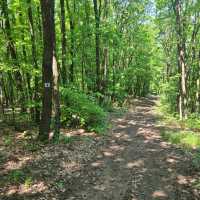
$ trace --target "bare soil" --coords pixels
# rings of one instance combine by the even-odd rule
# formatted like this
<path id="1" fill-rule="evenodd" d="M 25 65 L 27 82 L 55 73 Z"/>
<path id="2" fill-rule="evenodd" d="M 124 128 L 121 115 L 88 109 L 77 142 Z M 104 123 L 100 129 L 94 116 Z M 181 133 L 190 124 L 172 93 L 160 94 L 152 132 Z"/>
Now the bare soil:
<path id="1" fill-rule="evenodd" d="M 199 190 L 193 186 L 198 180 L 197 174 L 191 167 L 191 158 L 186 155 L 182 150 L 162 140 L 160 133 L 161 128 L 157 124 L 157 117 L 153 109 L 156 98 L 146 98 L 131 102 L 134 106 L 122 117 L 113 116 L 111 121 L 113 125 L 112 131 L 106 136 L 102 137 L 97 137 L 96 135 L 84 137 L 80 140 L 76 141 L 71 144 L 55 145 L 50 145 L 35 152 L 23 154 L 19 152 L 14 155 L 4 156 L 6 158 L 1 160 L 1 168 L 0 179 L 8 175 L 12 170 L 17 169 L 25 170 L 33 179 L 33 183 L 27 188 L 24 183 L 16 184 L 7 184 L 3 183 L 0 192 L 0 200 L 19 200 L 23 199 L 27 200 L 32 199 L 37 200 L 41 199 L 56 200 L 160 200 L 200 200 Z M 0 149 L 1 155 L 6 149 Z"/>

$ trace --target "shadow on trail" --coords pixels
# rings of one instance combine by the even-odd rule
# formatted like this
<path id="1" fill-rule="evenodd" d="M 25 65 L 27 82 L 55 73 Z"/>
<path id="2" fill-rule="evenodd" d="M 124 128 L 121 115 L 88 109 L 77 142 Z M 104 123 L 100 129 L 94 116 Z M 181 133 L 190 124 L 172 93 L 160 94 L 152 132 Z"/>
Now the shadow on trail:
<path id="1" fill-rule="evenodd" d="M 160 128 L 155 125 L 156 118 L 152 112 L 152 108 L 155 99 L 143 99 L 138 101 L 134 112 L 129 112 L 125 117 L 113 119 L 114 127 L 110 137 L 107 140 L 106 145 L 101 148 L 93 161 L 86 163 L 79 169 L 74 171 L 78 175 L 70 177 L 65 174 L 61 175 L 59 180 L 59 170 L 63 171 L 63 162 L 58 160 L 57 166 L 53 167 L 52 176 L 58 177 L 54 182 L 58 182 L 62 180 L 63 185 L 63 189 L 53 190 L 54 193 L 49 193 L 49 188 L 37 194 L 17 194 L 0 196 L 0 199 L 16 200 L 21 199 L 42 199 L 42 197 L 48 199 L 71 200 L 132 200 L 193 200 L 199 199 L 199 195 L 189 188 L 193 185 L 194 178 L 190 176 L 190 160 L 184 155 L 183 151 L 162 140 L 160 136 Z M 37 160 L 42 163 L 47 162 L 47 160 Z"/>

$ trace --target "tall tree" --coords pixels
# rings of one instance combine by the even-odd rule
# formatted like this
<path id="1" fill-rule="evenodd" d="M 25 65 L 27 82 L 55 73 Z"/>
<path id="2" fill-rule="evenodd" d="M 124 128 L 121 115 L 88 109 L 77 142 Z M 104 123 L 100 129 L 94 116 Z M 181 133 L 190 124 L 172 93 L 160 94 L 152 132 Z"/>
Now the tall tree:
<path id="1" fill-rule="evenodd" d="M 67 76 L 67 71 L 66 58 L 67 60 L 66 53 L 67 53 L 66 46 L 66 27 L 65 22 L 66 18 L 65 9 L 65 0 L 60 0 L 60 4 L 61 18 L 61 32 L 62 36 L 61 40 L 62 46 L 62 78 L 63 84 L 66 84 L 67 82 L 68 77 Z"/>
<path id="2" fill-rule="evenodd" d="M 177 40 L 178 64 L 180 75 L 180 85 L 179 104 L 179 109 L 180 119 L 182 119 L 186 117 L 187 96 L 186 85 L 186 60 L 185 55 L 186 57 L 185 46 L 185 40 L 184 35 L 185 37 L 184 30 L 184 25 L 183 20 L 181 16 L 181 1 L 179 0 L 175 0 L 174 5 L 174 11 L 176 18 L 176 26 Z"/>
<path id="3" fill-rule="evenodd" d="M 43 54 L 43 66 L 42 64 L 43 72 L 43 91 L 42 108 L 42 112 L 40 125 L 39 138 L 42 140 L 47 140 L 49 137 L 50 129 L 51 125 L 52 107 L 52 102 L 53 80 L 53 62 L 55 58 L 54 55 L 54 38 L 55 40 L 54 13 L 55 1 L 53 0 L 42 0 L 40 1 L 41 5 L 42 16 L 43 32 L 43 43 L 44 47 Z"/>
<path id="4" fill-rule="evenodd" d="M 94 7 L 95 21 L 95 34 L 96 56 L 96 91 L 99 92 L 101 91 L 101 83 L 100 66 L 100 17 L 101 13 L 100 15 L 101 4 L 101 0 L 100 1 L 99 5 L 98 6 L 98 2 L 97 0 L 93 0 Z"/>
<path id="5" fill-rule="evenodd" d="M 75 54 L 75 22 L 74 18 L 76 5 L 75 0 L 71 3 L 73 3 L 73 11 L 70 7 L 70 5 L 69 0 L 67 0 L 66 3 L 69 19 L 70 33 L 70 41 L 71 45 L 70 46 L 70 50 L 71 62 L 69 71 L 70 71 L 69 77 L 69 81 L 72 82 L 74 82 L 74 70 Z"/>
<path id="6" fill-rule="evenodd" d="M 32 61 L 35 69 L 38 70 L 39 66 L 38 65 L 37 55 L 36 46 L 36 33 L 34 23 L 33 17 L 32 4 L 32 0 L 27 0 L 28 6 L 28 16 L 30 27 L 31 41 Z M 37 73 L 34 78 L 34 95 L 33 99 L 35 102 L 35 114 L 34 118 L 36 123 L 39 123 L 40 121 L 40 112 L 38 104 L 39 102 L 39 79 Z"/>

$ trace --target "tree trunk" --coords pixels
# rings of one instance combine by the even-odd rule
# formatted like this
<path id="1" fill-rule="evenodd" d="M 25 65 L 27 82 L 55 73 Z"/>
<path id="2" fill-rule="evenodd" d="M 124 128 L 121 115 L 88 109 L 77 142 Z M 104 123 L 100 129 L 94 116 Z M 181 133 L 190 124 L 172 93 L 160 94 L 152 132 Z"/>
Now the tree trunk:
<path id="1" fill-rule="evenodd" d="M 93 0 L 94 7 L 95 19 L 95 35 L 96 51 L 96 91 L 99 92 L 101 91 L 101 86 L 100 69 L 100 9 L 99 11 L 97 0 Z"/>
<path id="2" fill-rule="evenodd" d="M 65 4 L 64 0 L 60 0 L 61 17 L 61 26 L 62 42 L 61 40 L 62 46 L 62 80 L 64 85 L 66 84 L 68 79 L 67 74 L 66 56 L 66 33 L 65 18 Z"/>
<path id="3" fill-rule="evenodd" d="M 32 8 L 31 4 L 32 2 L 31 0 L 27 0 L 28 6 L 29 4 L 28 11 L 28 17 L 30 25 L 31 42 L 32 48 L 32 56 L 33 62 L 35 69 L 38 69 L 37 55 L 36 48 L 36 39 L 34 23 L 33 19 Z M 34 80 L 34 96 L 33 98 L 36 105 L 35 106 L 35 114 L 34 118 L 36 123 L 39 123 L 40 121 L 40 110 L 38 105 L 39 101 L 39 84 L 39 80 L 37 75 L 35 75 Z"/>
<path id="4" fill-rule="evenodd" d="M 54 8 L 55 4 L 54 0 L 41 0 L 42 21 L 43 27 L 43 43 L 44 47 L 43 54 L 43 85 L 43 90 L 42 109 L 42 113 L 41 118 L 39 135 L 39 139 L 43 141 L 48 140 L 50 131 L 51 120 L 52 110 L 52 100 L 53 78 L 53 74 L 54 42 L 54 34 L 55 36 L 54 29 Z"/>
<path id="5" fill-rule="evenodd" d="M 57 59 L 56 52 L 56 40 L 55 25 L 55 21 L 53 21 L 53 94 L 54 112 L 54 132 L 53 139 L 54 141 L 58 141 L 59 140 L 60 130 L 60 113 L 61 115 L 60 109 L 60 105 L 59 88 L 59 72 Z"/>
<path id="6" fill-rule="evenodd" d="M 55 113 L 54 122 L 54 133 L 53 137 L 54 141 L 57 141 L 59 139 L 60 131 L 60 106 L 59 89 L 59 77 L 58 66 L 56 58 L 55 52 L 54 50 L 53 63 L 53 94 L 54 110 L 54 115 Z"/>
<path id="7" fill-rule="evenodd" d="M 196 111 L 199 112 L 200 110 L 200 49 L 199 51 L 198 60 L 199 58 L 198 67 L 198 77 L 196 83 L 197 87 L 196 94 Z"/>
<path id="8" fill-rule="evenodd" d="M 67 4 L 66 4 L 69 16 L 69 18 L 70 24 L 69 22 L 70 28 L 70 35 L 71 45 L 70 50 L 71 60 L 70 69 L 69 80 L 72 84 L 74 81 L 74 67 L 75 51 L 75 42 L 74 38 L 75 40 L 74 31 L 75 26 L 74 23 L 74 18 L 72 13 L 76 12 L 75 11 L 75 0 L 74 2 L 74 6 L 73 4 L 74 10 L 74 12 L 71 12 L 70 6 L 69 4 L 69 0 L 66 1 Z"/>
<path id="9" fill-rule="evenodd" d="M 182 21 L 181 18 L 181 4 L 180 0 L 176 0 L 175 3 L 174 7 L 174 11 L 176 16 L 176 23 L 177 41 L 177 48 L 178 60 L 178 64 L 180 75 L 180 85 L 179 108 L 179 112 L 180 118 L 181 120 L 187 117 L 186 107 L 187 105 L 187 98 L 186 79 L 186 71 L 185 52 L 185 47 L 184 32 L 183 34 L 184 29 L 183 26 L 184 26 Z"/>

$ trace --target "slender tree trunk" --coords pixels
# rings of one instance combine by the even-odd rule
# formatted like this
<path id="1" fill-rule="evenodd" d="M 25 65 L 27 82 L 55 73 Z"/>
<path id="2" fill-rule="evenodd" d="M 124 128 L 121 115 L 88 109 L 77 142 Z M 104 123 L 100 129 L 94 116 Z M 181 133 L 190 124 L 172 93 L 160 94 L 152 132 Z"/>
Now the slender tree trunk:
<path id="1" fill-rule="evenodd" d="M 32 4 L 32 0 L 27 0 L 28 6 L 29 4 L 28 11 L 28 16 L 30 27 L 31 40 L 32 50 L 32 57 L 34 66 L 37 71 L 38 67 L 39 69 L 37 59 L 36 42 L 36 38 L 35 29 L 33 18 L 32 7 L 31 2 Z M 34 95 L 33 99 L 35 102 L 36 103 L 35 110 L 34 118 L 36 123 L 39 123 L 40 121 L 40 109 L 38 105 L 39 101 L 39 80 L 38 75 L 35 75 L 34 80 Z"/>
<path id="2" fill-rule="evenodd" d="M 53 94 L 54 110 L 55 117 L 54 122 L 54 134 L 53 138 L 56 142 L 59 138 L 60 132 L 60 106 L 59 89 L 59 79 L 58 64 L 56 58 L 55 52 L 54 50 L 53 63 Z"/>
<path id="3" fill-rule="evenodd" d="M 198 77 L 196 83 L 197 87 L 196 94 L 196 111 L 199 112 L 200 110 L 200 51 L 199 49 L 198 61 L 199 59 L 198 64 Z"/>
<path id="4" fill-rule="evenodd" d="M 39 139 L 44 141 L 48 140 L 49 136 L 51 123 L 52 107 L 52 100 L 53 78 L 53 72 L 54 50 L 54 34 L 55 36 L 54 29 L 54 8 L 55 4 L 54 0 L 40 0 L 41 4 L 42 17 L 43 29 L 43 43 L 44 47 L 43 54 L 43 90 L 42 109 L 42 113 L 41 118 L 39 135 Z"/>
<path id="5" fill-rule="evenodd" d="M 112 97 L 111 98 L 114 103 L 115 99 L 115 95 L 116 91 L 115 90 L 116 79 L 116 75 L 115 72 L 116 74 L 115 61 L 116 63 L 115 58 L 115 52 L 113 52 L 112 57 L 113 57 L 112 60 Z"/>
<path id="6" fill-rule="evenodd" d="M 60 130 L 60 113 L 61 115 L 60 106 L 59 87 L 59 72 L 57 59 L 56 52 L 56 41 L 55 24 L 55 20 L 53 20 L 53 94 L 54 112 L 54 132 L 53 139 L 54 141 L 58 141 L 59 140 Z"/>
<path id="7" fill-rule="evenodd" d="M 104 53 L 103 64 L 103 78 L 102 93 L 105 95 L 106 94 L 108 81 L 108 65 L 109 59 L 108 48 L 106 47 L 103 52 Z"/>
<path id="8" fill-rule="evenodd" d="M 61 26 L 62 42 L 61 40 L 62 46 L 62 71 L 61 69 L 62 73 L 62 80 L 64 85 L 66 84 L 68 79 L 67 74 L 68 76 L 67 72 L 66 55 L 67 50 L 66 49 L 66 34 L 65 17 L 65 2 L 64 0 L 60 0 L 61 17 Z"/>
<path id="9" fill-rule="evenodd" d="M 96 51 L 96 90 L 97 92 L 101 92 L 101 80 L 100 75 L 101 77 L 100 72 L 100 11 L 98 7 L 98 3 L 97 0 L 93 0 L 94 7 L 95 19 L 95 35 Z"/>
<path id="10" fill-rule="evenodd" d="M 81 70 L 81 85 L 83 92 L 85 89 L 85 83 L 84 76 L 85 72 L 84 74 L 85 70 L 85 58 L 84 47 L 82 47 L 82 55 Z"/>
<path id="11" fill-rule="evenodd" d="M 73 13 L 75 12 L 75 1 L 72 3 L 74 3 L 73 5 L 74 9 L 73 10 L 74 12 L 71 12 L 70 6 L 69 4 L 69 0 L 67 0 L 66 3 L 67 8 L 69 16 L 69 18 L 70 24 L 69 22 L 70 28 L 70 37 L 71 35 L 70 39 L 71 43 L 70 51 L 69 51 L 71 56 L 71 60 L 70 69 L 69 80 L 72 84 L 74 81 L 74 67 L 75 51 L 75 43 L 74 28 L 75 30 L 74 18 Z"/>

